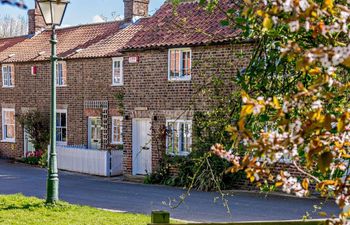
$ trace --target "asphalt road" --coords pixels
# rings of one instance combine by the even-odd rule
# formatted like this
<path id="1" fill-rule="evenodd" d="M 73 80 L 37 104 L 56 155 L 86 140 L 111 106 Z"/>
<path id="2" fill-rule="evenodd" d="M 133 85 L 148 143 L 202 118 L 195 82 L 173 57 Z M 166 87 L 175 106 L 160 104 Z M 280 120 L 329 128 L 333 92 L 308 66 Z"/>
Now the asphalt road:
<path id="1" fill-rule="evenodd" d="M 215 201 L 218 193 L 193 192 L 178 208 L 172 209 L 164 203 L 168 203 L 172 199 L 178 199 L 185 191 L 179 188 L 128 183 L 119 180 L 114 178 L 105 178 L 76 174 L 60 171 L 60 199 L 72 203 L 92 206 L 100 208 L 146 214 L 150 214 L 152 210 L 169 210 L 172 218 L 194 221 L 218 222 L 241 221 L 269 220 L 290 219 L 300 219 L 308 211 L 314 219 L 318 216 L 314 211 L 314 205 L 318 204 L 323 201 L 319 199 L 301 199 L 293 197 L 278 196 L 249 193 L 237 193 L 227 197 L 231 214 L 228 214 L 226 209 L 220 200 Z M 13 164 L 0 159 L 0 194 L 5 194 L 22 193 L 27 196 L 33 196 L 45 198 L 46 184 L 46 170 L 27 166 L 19 164 Z M 330 201 L 323 204 L 323 210 L 333 214 L 338 212 L 337 206 Z"/>

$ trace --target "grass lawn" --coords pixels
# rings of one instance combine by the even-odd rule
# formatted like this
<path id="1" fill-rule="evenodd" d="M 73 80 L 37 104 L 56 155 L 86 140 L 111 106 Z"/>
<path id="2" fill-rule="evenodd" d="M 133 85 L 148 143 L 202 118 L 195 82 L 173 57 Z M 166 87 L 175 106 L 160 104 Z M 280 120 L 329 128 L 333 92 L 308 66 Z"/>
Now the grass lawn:
<path id="1" fill-rule="evenodd" d="M 17 193 L 16 195 L 0 195 L 0 224 L 13 225 L 47 225 L 51 224 L 58 225 L 70 225 L 74 224 L 79 225 L 98 225 L 102 224 L 125 225 L 144 225 L 150 222 L 150 216 L 138 214 L 122 213 L 117 213 L 101 210 L 86 206 L 81 206 L 69 204 L 65 202 L 61 202 L 55 206 L 46 206 L 44 200 L 32 197 L 26 197 Z"/>

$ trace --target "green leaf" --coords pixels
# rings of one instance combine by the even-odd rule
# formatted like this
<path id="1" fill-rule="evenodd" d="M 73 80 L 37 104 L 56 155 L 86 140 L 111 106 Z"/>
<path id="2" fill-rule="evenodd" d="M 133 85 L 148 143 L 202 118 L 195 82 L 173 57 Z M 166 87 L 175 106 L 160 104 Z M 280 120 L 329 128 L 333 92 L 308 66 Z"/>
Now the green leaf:
<path id="1" fill-rule="evenodd" d="M 238 17 L 235 19 L 236 23 L 241 24 L 247 21 L 245 20 L 247 19 L 240 17 Z"/>
<path id="2" fill-rule="evenodd" d="M 199 3 L 199 5 L 204 6 L 207 1 L 205 0 L 200 0 Z"/>
<path id="3" fill-rule="evenodd" d="M 221 20 L 220 23 L 222 26 L 229 26 L 229 21 L 227 20 Z"/>
<path id="4" fill-rule="evenodd" d="M 260 117 L 260 121 L 262 122 L 266 122 L 270 120 L 270 117 L 268 115 L 264 114 L 263 113 Z"/>
<path id="5" fill-rule="evenodd" d="M 237 11 L 236 10 L 231 8 L 232 9 L 228 9 L 227 12 L 229 14 L 233 14 Z"/>

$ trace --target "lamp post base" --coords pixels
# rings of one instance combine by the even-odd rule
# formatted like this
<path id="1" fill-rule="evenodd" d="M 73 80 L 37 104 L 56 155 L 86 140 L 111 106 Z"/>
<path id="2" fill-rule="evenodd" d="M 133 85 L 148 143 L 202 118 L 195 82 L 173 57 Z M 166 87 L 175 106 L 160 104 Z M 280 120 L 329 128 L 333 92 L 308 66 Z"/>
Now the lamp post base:
<path id="1" fill-rule="evenodd" d="M 47 194 L 46 203 L 53 204 L 55 204 L 59 199 L 59 193 L 58 191 L 59 181 L 58 177 L 50 177 L 47 182 L 47 190 L 48 188 Z"/>

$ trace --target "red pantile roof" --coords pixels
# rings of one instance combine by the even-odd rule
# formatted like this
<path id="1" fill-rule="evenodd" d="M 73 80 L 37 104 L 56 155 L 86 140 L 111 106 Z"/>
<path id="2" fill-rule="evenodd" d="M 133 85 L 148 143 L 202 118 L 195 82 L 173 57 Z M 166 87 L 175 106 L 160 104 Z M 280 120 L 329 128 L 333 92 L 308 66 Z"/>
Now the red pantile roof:
<path id="1" fill-rule="evenodd" d="M 226 19 L 224 11 L 230 8 L 235 8 L 235 6 L 232 2 L 232 0 L 219 0 L 220 8 L 224 10 L 215 9 L 212 13 L 205 10 L 196 2 L 183 2 L 176 6 L 170 3 L 166 3 L 145 23 L 144 28 L 135 35 L 127 45 L 125 49 L 150 48 L 165 46 L 177 46 L 196 45 L 219 42 L 223 42 L 235 38 L 240 34 L 240 30 L 235 30 L 230 27 L 225 27 L 221 26 L 220 21 Z"/>
<path id="2" fill-rule="evenodd" d="M 122 23 L 121 21 L 117 21 L 113 22 L 110 22 L 77 26 L 59 29 L 57 31 L 58 42 L 57 49 L 58 57 L 66 58 L 74 54 L 77 50 L 85 49 L 105 39 L 118 32 Z M 49 43 L 51 32 L 49 31 L 44 31 L 32 37 L 23 38 L 23 40 L 18 40 L 18 38 L 12 38 L 6 39 L 7 43 L 11 43 L 13 46 L 0 50 L 0 63 L 24 62 L 27 61 L 40 61 L 49 59 L 51 52 L 50 41 Z M 1 43 L 6 42 L 5 39 L 0 39 L 0 48 L 1 48 Z M 100 53 L 101 57 L 103 54 L 101 51 Z"/>
<path id="3" fill-rule="evenodd" d="M 18 43 L 26 39 L 26 37 L 25 36 L 22 36 L 18 37 L 6 38 L 0 39 L 0 52 L 4 51 L 8 48 L 9 48 Z"/>
<path id="4" fill-rule="evenodd" d="M 91 45 L 87 48 L 82 50 L 77 53 L 70 56 L 69 58 L 89 58 L 98 57 L 117 56 L 121 55 L 120 51 L 130 40 L 136 33 L 142 29 L 143 25 L 149 18 L 140 19 L 136 24 L 130 25 L 116 32 L 112 35 L 96 43 Z"/>
<path id="5" fill-rule="evenodd" d="M 240 32 L 229 27 L 224 27 L 220 25 L 220 21 L 226 18 L 225 12 L 218 10 L 209 12 L 200 7 L 197 2 L 185 2 L 175 6 L 170 3 L 165 3 L 152 17 L 139 20 L 136 24 L 132 24 L 126 27 L 124 21 L 118 21 L 84 25 L 59 29 L 57 30 L 58 42 L 57 50 L 59 58 L 81 58 L 108 57 L 119 56 L 121 50 L 137 48 L 154 48 L 164 46 L 175 46 L 198 45 L 228 41 L 238 36 Z M 33 36 L 28 36 L 0 39 L 0 63 L 27 62 L 49 60 L 51 53 L 50 38 L 51 32 L 47 30 Z M 219 0 L 220 7 L 224 10 L 234 7 L 232 0 Z"/>

